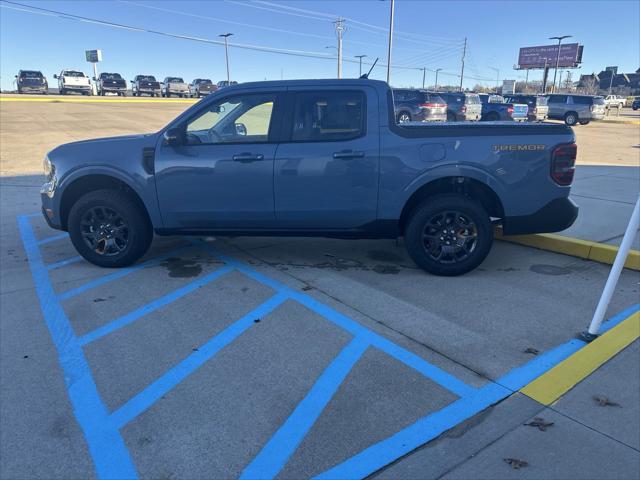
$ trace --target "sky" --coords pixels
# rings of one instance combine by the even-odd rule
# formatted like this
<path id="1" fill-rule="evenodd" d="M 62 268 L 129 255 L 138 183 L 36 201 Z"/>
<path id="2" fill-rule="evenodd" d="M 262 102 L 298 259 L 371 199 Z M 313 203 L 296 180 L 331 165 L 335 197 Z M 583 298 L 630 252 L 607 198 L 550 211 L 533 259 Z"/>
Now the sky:
<path id="1" fill-rule="evenodd" d="M 365 55 L 363 70 L 378 56 L 380 64 L 386 64 L 390 1 L 386 0 L 270 0 L 152 1 L 14 0 L 21 4 L 119 24 L 118 28 L 66 18 L 48 12 L 30 13 L 29 8 L 0 0 L 0 82 L 2 90 L 15 89 L 14 76 L 21 69 L 41 70 L 54 87 L 53 74 L 64 68 L 80 69 L 92 77 L 92 66 L 84 60 L 85 49 L 103 50 L 103 62 L 98 64 L 98 71 L 119 72 L 129 81 L 135 74 L 151 74 L 161 79 L 167 76 L 181 76 L 188 82 L 195 78 L 226 79 L 224 46 L 206 41 L 220 42 L 222 33 L 234 33 L 229 39 L 229 61 L 232 80 L 244 81 L 302 78 L 335 78 L 337 74 L 335 19 L 345 18 L 343 77 L 356 77 L 360 71 L 355 55 Z M 505 0 L 501 1 L 461 0 L 438 1 L 420 0 L 396 0 L 392 60 L 391 84 L 400 87 L 422 86 L 422 67 L 426 68 L 426 85 L 434 85 L 434 70 L 440 68 L 438 84 L 458 85 L 464 37 L 467 41 L 464 86 L 470 88 L 476 85 L 494 86 L 497 78 L 524 80 L 525 72 L 513 70 L 520 47 L 550 44 L 549 36 L 572 35 L 567 41 L 584 45 L 583 65 L 572 74 L 576 80 L 581 73 L 598 72 L 608 65 L 617 65 L 620 72 L 632 72 L 640 67 L 640 1 L 553 1 Z M 386 79 L 386 66 L 377 65 L 370 78 Z M 240 45 L 282 51 L 288 54 L 246 49 Z M 197 41 L 151 33 L 147 30 L 203 40 Z M 541 79 L 542 71 L 533 71 L 528 80 Z M 136 27 L 147 31 L 128 29 L 121 26 Z"/>

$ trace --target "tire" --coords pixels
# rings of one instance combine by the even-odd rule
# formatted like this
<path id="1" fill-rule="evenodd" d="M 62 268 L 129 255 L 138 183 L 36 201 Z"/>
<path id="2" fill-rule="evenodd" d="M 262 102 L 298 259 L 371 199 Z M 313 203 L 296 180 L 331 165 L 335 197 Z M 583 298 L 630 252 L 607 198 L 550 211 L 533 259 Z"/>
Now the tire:
<path id="1" fill-rule="evenodd" d="M 590 123 L 590 121 L 588 120 L 579 120 L 579 124 L 582 125 L 586 125 Z"/>
<path id="2" fill-rule="evenodd" d="M 91 263 L 102 267 L 113 268 L 125 267 L 132 264 L 144 255 L 150 246 L 153 236 L 153 229 L 146 215 L 130 195 L 124 192 L 116 190 L 98 190 L 88 193 L 79 198 L 71 208 L 68 219 L 68 229 L 71 240 L 78 253 Z M 120 233 L 126 237 L 126 241 L 119 237 L 107 239 L 103 238 L 93 246 L 89 244 L 90 240 L 85 240 L 90 229 L 95 227 L 95 221 L 102 222 L 111 213 L 115 213 L 122 222 L 116 222 L 116 226 L 120 225 Z M 87 220 L 93 226 L 87 227 Z M 102 216 L 94 214 L 101 211 Z"/>
<path id="3" fill-rule="evenodd" d="M 565 124 L 569 126 L 573 126 L 577 124 L 579 119 L 577 112 L 569 112 L 565 114 L 564 118 Z"/>
<path id="4" fill-rule="evenodd" d="M 63 88 L 62 87 L 59 91 L 59 94 L 62 95 L 66 95 L 67 93 L 65 89 Z"/>
<path id="5" fill-rule="evenodd" d="M 456 194 L 444 194 L 430 197 L 416 207 L 411 212 L 404 231 L 405 242 L 408 253 L 417 265 L 431 274 L 442 276 L 457 276 L 471 271 L 482 263 L 490 251 L 493 241 L 493 226 L 488 214 L 478 201 Z M 448 220 L 455 220 L 459 224 L 448 231 L 441 225 L 449 225 Z M 434 237 L 430 240 L 423 236 L 425 233 Z M 468 237 L 461 243 L 463 235 Z M 448 240 L 452 243 L 445 245 Z"/>
<path id="6" fill-rule="evenodd" d="M 456 118 L 455 114 L 451 112 L 447 112 L 447 118 L 446 116 L 447 122 L 456 122 Z"/>
<path id="7" fill-rule="evenodd" d="M 500 119 L 498 114 L 494 112 L 492 112 L 487 115 L 485 120 L 488 121 L 499 121 Z"/>
<path id="8" fill-rule="evenodd" d="M 397 122 L 398 124 L 405 123 L 411 121 L 411 116 L 409 112 L 404 111 L 397 113 Z"/>

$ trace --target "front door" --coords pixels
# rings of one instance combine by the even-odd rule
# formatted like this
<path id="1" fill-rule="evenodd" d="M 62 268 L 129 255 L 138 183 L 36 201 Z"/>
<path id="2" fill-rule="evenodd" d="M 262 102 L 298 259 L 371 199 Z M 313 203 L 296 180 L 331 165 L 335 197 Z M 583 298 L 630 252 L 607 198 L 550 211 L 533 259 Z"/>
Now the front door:
<path id="1" fill-rule="evenodd" d="M 277 107 L 279 93 L 236 93 L 213 102 L 208 102 L 178 126 L 182 139 L 179 145 L 173 146 L 162 140 L 157 150 L 155 163 L 158 200 L 165 228 L 198 230 L 229 229 L 257 229 L 272 226 L 274 219 L 273 180 L 273 164 L 277 143 L 272 142 L 271 116 Z"/>
<path id="2" fill-rule="evenodd" d="M 280 228 L 310 230 L 346 230 L 360 228 L 376 220 L 379 164 L 378 103 L 376 90 L 369 88 L 334 89 L 307 87 L 288 92 L 289 115 L 288 132 L 283 132 L 283 142 L 279 145 L 276 155 L 274 174 L 275 202 L 277 223 Z"/>

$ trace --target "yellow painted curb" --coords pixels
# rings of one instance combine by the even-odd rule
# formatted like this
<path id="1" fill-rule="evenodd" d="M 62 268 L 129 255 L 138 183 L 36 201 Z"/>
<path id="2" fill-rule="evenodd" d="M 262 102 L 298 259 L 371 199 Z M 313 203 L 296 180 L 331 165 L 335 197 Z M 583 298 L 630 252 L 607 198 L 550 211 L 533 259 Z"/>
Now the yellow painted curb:
<path id="1" fill-rule="evenodd" d="M 49 98 L 45 97 L 41 98 L 31 98 L 1 97 L 0 95 L 0 102 L 19 102 L 52 103 L 146 103 L 169 104 L 178 103 L 192 104 L 196 102 L 196 99 L 154 99 L 150 98 L 146 99 L 140 98 L 123 98 L 119 99 L 101 98 L 65 98 L 53 97 Z"/>
<path id="2" fill-rule="evenodd" d="M 640 337 L 640 312 L 636 312 L 606 333 L 596 339 L 556 366 L 521 389 L 520 392 L 538 402 L 545 405 L 550 405 L 626 347 Z"/>
<path id="3" fill-rule="evenodd" d="M 497 239 L 541 249 L 543 250 L 555 252 L 608 264 L 612 264 L 618 251 L 618 247 L 614 245 L 603 244 L 595 242 L 573 238 L 555 234 L 541 234 L 506 236 L 502 235 L 502 230 L 497 227 L 496 232 Z M 640 251 L 635 250 L 631 250 L 625 262 L 625 268 L 640 271 Z"/>

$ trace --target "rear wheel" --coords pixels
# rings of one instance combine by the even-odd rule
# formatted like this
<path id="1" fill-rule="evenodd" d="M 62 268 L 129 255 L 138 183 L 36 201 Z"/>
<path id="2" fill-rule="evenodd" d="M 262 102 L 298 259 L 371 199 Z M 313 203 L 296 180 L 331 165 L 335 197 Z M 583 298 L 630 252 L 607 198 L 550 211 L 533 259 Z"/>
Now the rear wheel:
<path id="1" fill-rule="evenodd" d="M 576 112 L 569 112 L 565 114 L 564 120 L 566 125 L 570 126 L 574 126 L 578 122 L 579 118 Z"/>
<path id="2" fill-rule="evenodd" d="M 153 236 L 152 227 L 147 217 L 133 198 L 124 192 L 113 190 L 98 190 L 86 194 L 76 201 L 69 214 L 68 221 L 68 229 L 71 240 L 77 251 L 87 260 L 96 265 L 104 267 L 124 267 L 133 263 L 145 254 L 149 247 Z"/>
<path id="3" fill-rule="evenodd" d="M 590 123 L 590 121 L 588 120 L 579 120 L 579 124 L 582 125 L 586 125 Z"/>
<path id="4" fill-rule="evenodd" d="M 411 121 L 411 115 L 407 112 L 399 112 L 397 116 L 397 123 L 406 123 Z"/>
<path id="5" fill-rule="evenodd" d="M 454 122 L 456 121 L 456 117 L 454 113 L 449 111 L 448 113 L 447 111 L 447 122 Z"/>
<path id="6" fill-rule="evenodd" d="M 418 266 L 430 273 L 442 276 L 454 276 L 466 273 L 476 268 L 488 256 L 493 240 L 493 227 L 488 214 L 479 203 L 461 195 L 445 194 L 428 198 L 412 211 L 404 232 L 406 248 L 409 254 Z"/>

